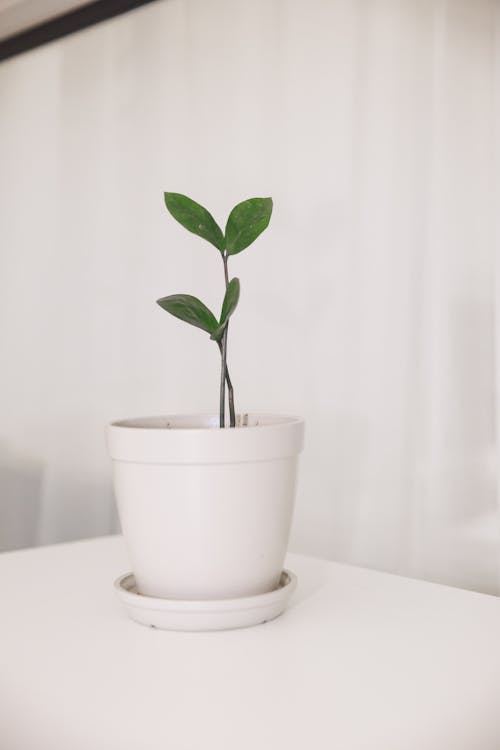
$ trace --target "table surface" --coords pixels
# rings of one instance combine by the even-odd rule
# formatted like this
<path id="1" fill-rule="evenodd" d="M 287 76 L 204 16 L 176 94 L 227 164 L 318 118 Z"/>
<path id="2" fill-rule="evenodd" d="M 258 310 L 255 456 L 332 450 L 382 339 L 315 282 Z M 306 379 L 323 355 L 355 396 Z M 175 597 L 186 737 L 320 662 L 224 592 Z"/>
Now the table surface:
<path id="1" fill-rule="evenodd" d="M 500 750 L 500 599 L 492 597 L 299 555 L 290 555 L 286 564 L 299 575 L 299 587 L 285 615 L 270 623 L 242 630 L 206 633 L 165 632 L 140 626 L 128 619 L 114 593 L 112 581 L 129 567 L 120 536 L 0 554 L 2 606 L 0 630 L 0 750 L 408 750 Z"/>

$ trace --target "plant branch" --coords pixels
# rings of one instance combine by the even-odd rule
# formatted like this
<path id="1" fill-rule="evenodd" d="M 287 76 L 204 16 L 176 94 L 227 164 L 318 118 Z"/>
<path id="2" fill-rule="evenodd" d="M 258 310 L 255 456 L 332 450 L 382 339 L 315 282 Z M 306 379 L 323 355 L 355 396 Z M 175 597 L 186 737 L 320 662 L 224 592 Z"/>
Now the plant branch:
<path id="1" fill-rule="evenodd" d="M 222 336 L 222 340 L 219 344 L 221 353 L 221 369 L 220 392 L 220 428 L 225 428 L 225 387 L 227 374 L 226 355 L 227 331 L 226 327 Z"/>
<path id="2" fill-rule="evenodd" d="M 230 417 L 230 427 L 235 427 L 236 421 L 235 417 L 234 392 L 227 366 L 227 347 L 228 323 L 224 333 L 226 348 L 225 358 L 226 364 L 226 378 L 228 389 L 228 397 Z M 224 270 L 225 285 L 227 289 L 229 283 L 228 264 L 228 256 L 226 251 L 222 254 Z"/>
<path id="3" fill-rule="evenodd" d="M 233 427 L 235 426 L 235 419 L 234 396 L 234 392 L 228 369 L 227 362 L 225 371 L 226 381 L 228 391 L 228 395 L 230 418 L 230 426 Z M 222 345 L 219 340 L 218 345 L 222 357 Z M 227 361 L 227 340 L 226 342 L 226 359 Z M 227 326 L 226 331 L 227 333 Z"/>

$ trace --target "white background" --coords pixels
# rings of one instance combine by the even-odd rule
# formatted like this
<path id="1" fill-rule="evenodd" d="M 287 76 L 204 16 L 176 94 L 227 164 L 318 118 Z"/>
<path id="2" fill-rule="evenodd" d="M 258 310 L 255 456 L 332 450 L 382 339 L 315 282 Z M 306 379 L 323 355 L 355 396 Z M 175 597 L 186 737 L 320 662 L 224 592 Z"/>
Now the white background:
<path id="1" fill-rule="evenodd" d="M 157 297 L 176 292 L 194 293 L 218 310 L 223 290 L 222 264 L 214 247 L 180 229 L 163 208 L 163 190 L 184 192 L 207 206 L 222 225 L 233 204 L 253 195 L 272 196 L 276 207 L 269 230 L 250 248 L 232 260 L 230 271 L 242 279 L 241 303 L 231 325 L 229 360 L 239 409 L 304 414 L 308 428 L 292 543 L 295 550 L 488 591 L 498 591 L 498 527 L 496 476 L 495 270 L 494 211 L 496 3 L 492 0 L 308 0 L 208 0 L 163 0 L 0 64 L 0 548 L 108 533 L 115 523 L 103 427 L 110 419 L 159 413 L 217 411 L 219 367 L 217 349 L 203 333 L 170 318 L 154 304 Z"/>

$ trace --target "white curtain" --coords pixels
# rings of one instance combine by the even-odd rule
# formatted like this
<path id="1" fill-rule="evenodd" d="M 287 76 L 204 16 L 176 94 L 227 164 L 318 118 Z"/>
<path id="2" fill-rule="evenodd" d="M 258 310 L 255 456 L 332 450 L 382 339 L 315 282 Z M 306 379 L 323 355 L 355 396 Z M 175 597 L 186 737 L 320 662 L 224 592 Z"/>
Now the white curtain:
<path id="1" fill-rule="evenodd" d="M 171 292 L 192 292 L 217 308 L 223 282 L 215 250 L 176 228 L 162 206 L 162 190 L 185 192 L 208 206 L 222 222 L 233 204 L 252 195 L 273 195 L 276 207 L 270 230 L 235 260 L 231 271 L 242 279 L 242 300 L 231 330 L 230 361 L 240 408 L 305 414 L 308 430 L 292 542 L 294 550 L 461 586 L 498 593 L 499 551 L 496 414 L 499 388 L 495 222 L 498 211 L 498 3 L 493 0 L 199 0 L 164 0 L 0 64 L 0 360 L 2 364 L 0 439 L 0 547 L 49 542 L 109 532 L 115 524 L 103 432 L 109 419 L 150 413 L 215 410 L 219 362 L 208 340 L 163 315 L 153 300 Z"/>

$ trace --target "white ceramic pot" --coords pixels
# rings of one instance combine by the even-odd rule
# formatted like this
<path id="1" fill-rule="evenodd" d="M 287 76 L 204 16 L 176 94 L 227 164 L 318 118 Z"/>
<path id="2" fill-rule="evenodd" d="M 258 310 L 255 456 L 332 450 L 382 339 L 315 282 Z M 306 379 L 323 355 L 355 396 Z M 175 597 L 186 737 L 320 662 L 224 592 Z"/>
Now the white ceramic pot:
<path id="1" fill-rule="evenodd" d="M 304 421 L 298 418 L 263 415 L 249 415 L 248 426 L 219 429 L 217 416 L 180 416 L 122 420 L 109 426 L 109 449 L 113 464 L 113 479 L 119 514 L 138 591 L 144 595 L 173 599 L 202 600 L 244 597 L 271 591 L 278 585 L 286 551 L 294 506 L 298 457 L 303 445 Z"/>

